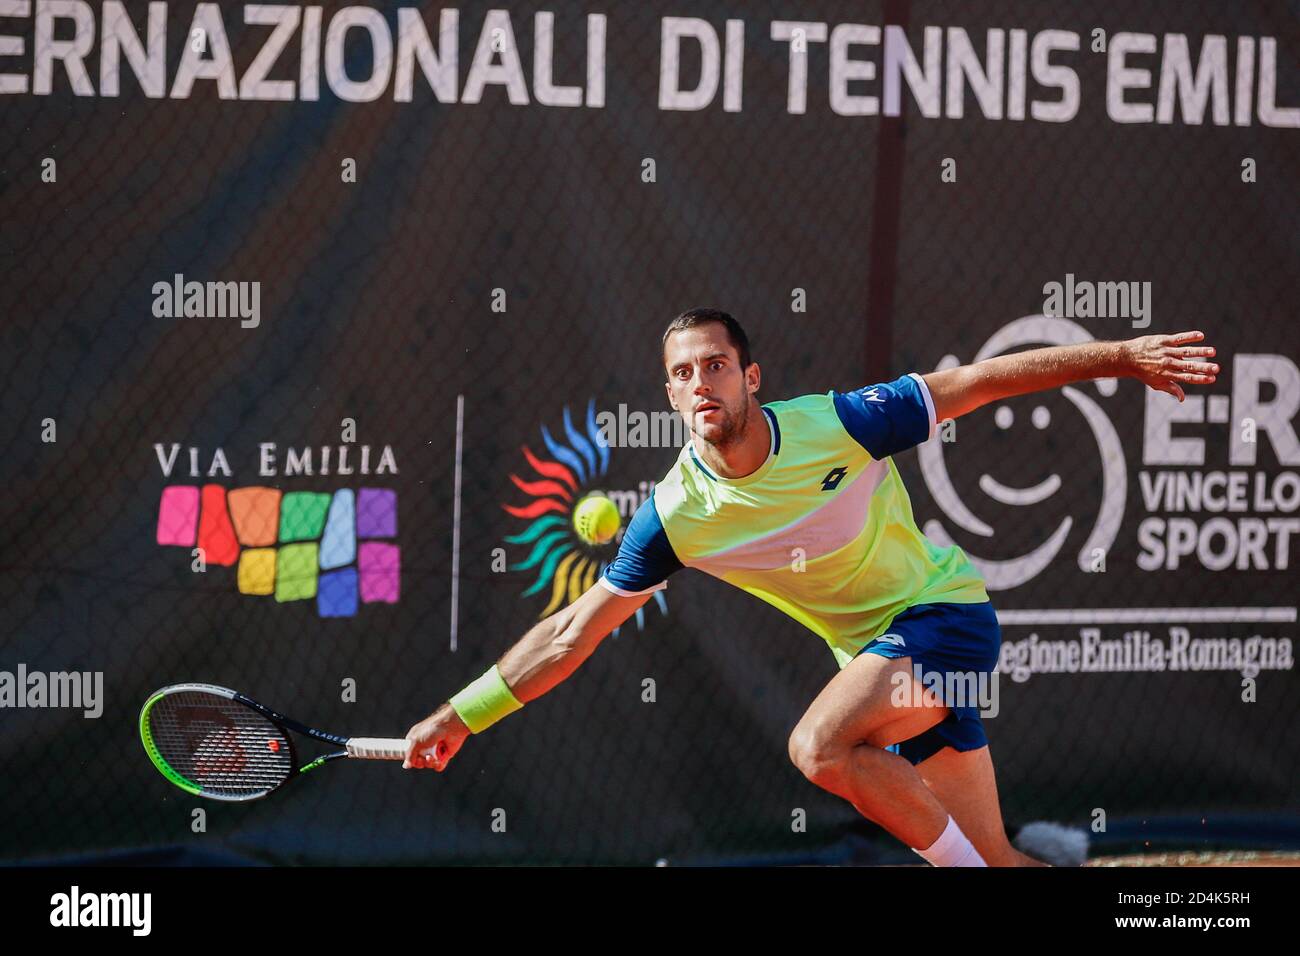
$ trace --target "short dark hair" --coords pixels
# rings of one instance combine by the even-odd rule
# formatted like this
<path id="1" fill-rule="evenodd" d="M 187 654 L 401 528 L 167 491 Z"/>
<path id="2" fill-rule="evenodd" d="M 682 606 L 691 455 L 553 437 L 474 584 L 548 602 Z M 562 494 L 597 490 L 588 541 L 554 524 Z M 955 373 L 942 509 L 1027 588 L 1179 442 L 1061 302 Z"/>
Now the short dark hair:
<path id="1" fill-rule="evenodd" d="M 670 322 L 663 336 L 663 350 L 665 350 L 668 337 L 675 332 L 687 330 L 711 322 L 721 323 L 726 330 L 731 345 L 737 351 L 742 372 L 749 367 L 752 362 L 748 338 L 744 330 L 734 317 L 723 311 L 705 308 L 696 308 L 681 313 Z"/>

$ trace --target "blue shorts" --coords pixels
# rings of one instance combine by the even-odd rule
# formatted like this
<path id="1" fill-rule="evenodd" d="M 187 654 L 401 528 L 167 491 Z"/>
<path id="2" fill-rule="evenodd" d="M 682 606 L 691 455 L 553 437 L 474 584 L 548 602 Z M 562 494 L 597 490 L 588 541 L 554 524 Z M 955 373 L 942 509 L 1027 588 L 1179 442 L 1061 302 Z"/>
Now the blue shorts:
<path id="1" fill-rule="evenodd" d="M 982 684 L 980 692 L 996 692 L 996 671 L 1001 641 L 1000 627 L 992 604 L 988 601 L 976 604 L 936 603 L 913 606 L 897 615 L 882 634 L 873 639 L 859 653 L 870 653 L 893 659 L 911 657 L 915 669 L 918 664 L 924 674 L 952 674 L 973 675 Z M 988 741 L 981 724 L 979 700 L 963 699 L 960 706 L 954 705 L 943 721 L 916 737 L 891 745 L 887 749 L 902 756 L 915 766 L 948 745 L 959 751 L 970 751 L 986 745 Z"/>

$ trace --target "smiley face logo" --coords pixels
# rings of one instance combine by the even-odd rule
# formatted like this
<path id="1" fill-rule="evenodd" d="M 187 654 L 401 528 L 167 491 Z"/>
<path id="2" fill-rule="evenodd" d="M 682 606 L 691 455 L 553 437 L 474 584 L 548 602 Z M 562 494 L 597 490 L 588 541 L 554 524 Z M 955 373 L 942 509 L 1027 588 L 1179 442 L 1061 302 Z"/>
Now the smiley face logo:
<path id="1" fill-rule="evenodd" d="M 1127 492 L 1126 466 L 1122 446 L 1112 423 L 1098 403 L 1078 388 L 1064 385 L 1060 391 L 1079 412 L 1092 433 L 1102 463 L 1101 505 L 1089 534 L 1078 553 L 1079 568 L 1091 571 L 1097 554 L 1107 554 L 1122 524 Z M 1026 553 L 1007 559 L 985 558 L 963 547 L 971 561 L 984 578 L 988 591 L 1015 588 L 1040 574 L 1059 554 L 1074 524 L 1074 516 L 1065 515 L 1046 539 Z M 977 362 L 1025 345 L 1071 345 L 1094 340 L 1083 327 L 1067 319 L 1034 315 L 1017 319 L 996 332 L 980 349 L 973 360 Z M 995 536 L 994 528 L 976 515 L 957 492 L 945 461 L 945 443 L 937 437 L 919 446 L 918 453 L 923 475 L 931 495 L 948 520 L 969 533 L 991 539 Z M 1061 492 L 1063 481 L 1058 471 L 1027 487 L 1009 485 L 985 471 L 978 478 L 979 489 L 1002 508 L 1009 522 L 1019 517 L 1011 509 L 1027 508 L 1049 501 Z M 1002 404 L 993 409 L 994 426 L 1003 431 L 1024 428 L 1009 405 Z M 946 547 L 956 544 L 942 522 L 933 519 L 926 522 L 923 531 L 933 542 Z M 1040 433 L 1052 425 L 1052 411 L 1041 402 L 1031 410 L 1027 423 Z M 1103 397 L 1111 397 L 1117 392 L 1117 380 L 1105 377 L 1092 382 Z M 961 365 L 959 359 L 949 354 L 939 362 L 936 371 Z"/>

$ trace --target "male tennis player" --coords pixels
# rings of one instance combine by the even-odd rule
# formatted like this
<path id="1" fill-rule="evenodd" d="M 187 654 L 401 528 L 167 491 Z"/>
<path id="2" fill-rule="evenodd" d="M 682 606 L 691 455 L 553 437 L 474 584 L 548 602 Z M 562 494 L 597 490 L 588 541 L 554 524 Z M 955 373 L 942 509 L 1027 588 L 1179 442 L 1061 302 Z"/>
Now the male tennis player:
<path id="1" fill-rule="evenodd" d="M 936 547 L 917 528 L 906 491 L 891 456 L 933 437 L 937 422 L 962 416 L 990 402 L 1093 378 L 1132 377 L 1183 400 L 1182 384 L 1213 384 L 1218 369 L 1200 331 L 1036 349 L 924 375 L 912 374 L 844 394 L 833 391 L 759 405 L 760 371 L 741 326 L 725 312 L 697 308 L 673 319 L 662 338 L 668 400 L 689 425 L 693 438 L 629 523 L 615 559 L 586 594 L 536 625 L 486 673 L 409 730 L 406 766 L 444 769 L 470 732 L 477 733 L 561 683 L 680 567 L 697 567 L 780 608 L 826 641 L 841 668 L 797 723 L 789 740 L 789 757 L 811 782 L 845 799 L 935 866 L 1042 865 L 1011 846 L 1004 829 L 987 740 L 979 718 L 980 701 L 939 696 L 929 675 L 945 675 L 943 689 L 976 686 L 970 677 L 989 679 L 997 664 L 1001 632 L 983 582 L 960 547 Z"/>

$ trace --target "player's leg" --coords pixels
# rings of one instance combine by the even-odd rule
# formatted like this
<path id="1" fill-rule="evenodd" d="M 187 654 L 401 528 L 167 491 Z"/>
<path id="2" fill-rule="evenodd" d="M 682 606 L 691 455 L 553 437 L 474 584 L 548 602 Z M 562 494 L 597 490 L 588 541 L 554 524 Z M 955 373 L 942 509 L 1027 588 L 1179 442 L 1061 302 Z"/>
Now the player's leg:
<path id="1" fill-rule="evenodd" d="M 916 768 L 927 787 L 944 807 L 989 866 L 1043 866 L 1047 865 L 1016 850 L 1007 838 L 1001 813 L 993 764 L 988 745 L 973 750 L 959 751 L 950 746 L 944 747 L 918 764 Z"/>
<path id="2" fill-rule="evenodd" d="M 943 802 L 926 785 L 915 767 L 947 745 L 966 752 L 987 745 L 979 717 L 981 699 L 996 665 L 1000 635 L 993 607 L 986 602 L 976 605 L 945 604 L 917 605 L 895 616 L 886 632 L 867 644 L 824 689 L 799 722 L 790 740 L 790 757 L 812 782 L 849 800 L 861 813 L 938 865 L 969 865 L 976 852 Z M 952 701 L 939 699 L 928 687 L 954 687 Z"/>
<path id="3" fill-rule="evenodd" d="M 824 688 L 794 728 L 789 743 L 790 758 L 811 782 L 851 802 L 860 812 L 912 848 L 930 848 L 944 832 L 950 815 L 909 760 L 882 748 L 919 735 L 948 717 L 948 710 L 914 678 L 910 658 L 891 658 L 863 653 L 851 661 Z"/>

